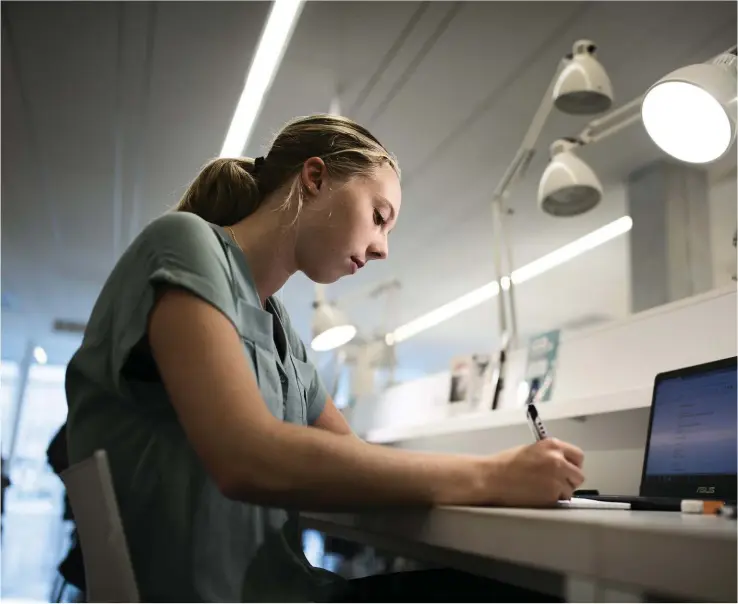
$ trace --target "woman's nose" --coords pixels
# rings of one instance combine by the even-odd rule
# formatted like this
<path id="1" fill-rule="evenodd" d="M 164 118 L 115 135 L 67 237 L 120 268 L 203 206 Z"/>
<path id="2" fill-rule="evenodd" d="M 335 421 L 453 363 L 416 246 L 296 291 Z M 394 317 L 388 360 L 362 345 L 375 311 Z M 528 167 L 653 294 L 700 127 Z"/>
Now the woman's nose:
<path id="1" fill-rule="evenodd" d="M 381 242 L 376 242 L 372 244 L 369 248 L 367 252 L 367 258 L 370 259 L 385 260 L 388 256 L 388 244 L 386 238 L 383 238 Z"/>

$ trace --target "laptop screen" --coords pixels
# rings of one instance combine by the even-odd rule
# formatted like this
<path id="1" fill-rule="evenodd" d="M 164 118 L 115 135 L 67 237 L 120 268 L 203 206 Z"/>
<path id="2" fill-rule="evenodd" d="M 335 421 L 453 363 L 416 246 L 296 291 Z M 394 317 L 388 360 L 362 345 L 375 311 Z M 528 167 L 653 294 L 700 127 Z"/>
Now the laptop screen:
<path id="1" fill-rule="evenodd" d="M 702 481 L 701 494 L 710 494 L 711 479 L 723 476 L 735 476 L 737 468 L 736 448 L 737 444 L 737 429 L 736 366 L 734 358 L 732 362 L 711 364 L 680 372 L 670 372 L 657 380 L 653 397 L 650 434 L 643 479 L 647 481 L 689 483 L 689 493 L 694 494 Z"/>

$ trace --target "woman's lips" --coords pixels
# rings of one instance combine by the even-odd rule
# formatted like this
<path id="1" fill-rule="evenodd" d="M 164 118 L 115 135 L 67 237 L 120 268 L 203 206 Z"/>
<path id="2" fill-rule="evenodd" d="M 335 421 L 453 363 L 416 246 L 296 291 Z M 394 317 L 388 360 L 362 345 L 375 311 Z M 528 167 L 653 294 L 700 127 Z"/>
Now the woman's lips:
<path id="1" fill-rule="evenodd" d="M 356 273 L 359 269 L 363 267 L 365 263 L 356 257 L 351 257 L 352 267 L 352 274 Z"/>

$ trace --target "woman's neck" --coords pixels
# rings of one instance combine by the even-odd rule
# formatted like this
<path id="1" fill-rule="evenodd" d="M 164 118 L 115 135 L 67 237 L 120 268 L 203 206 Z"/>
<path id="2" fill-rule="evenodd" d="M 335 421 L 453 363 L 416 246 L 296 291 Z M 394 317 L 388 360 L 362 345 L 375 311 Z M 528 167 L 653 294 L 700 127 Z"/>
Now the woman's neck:
<path id="1" fill-rule="evenodd" d="M 291 212 L 280 209 L 278 204 L 265 203 L 256 213 L 233 225 L 233 231 L 245 256 L 255 282 L 256 288 L 262 304 L 265 305 L 266 299 L 280 290 L 288 279 L 297 269 L 295 257 L 295 230 L 289 216 Z"/>

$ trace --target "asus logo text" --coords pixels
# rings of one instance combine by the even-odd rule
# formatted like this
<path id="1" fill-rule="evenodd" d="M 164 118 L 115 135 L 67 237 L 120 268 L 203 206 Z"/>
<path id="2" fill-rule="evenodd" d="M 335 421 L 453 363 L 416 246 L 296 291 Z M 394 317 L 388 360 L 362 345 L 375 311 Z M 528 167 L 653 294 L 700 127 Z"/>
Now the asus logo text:
<path id="1" fill-rule="evenodd" d="M 704 486 L 701 486 L 697 487 L 697 493 L 700 494 L 713 494 L 715 491 L 715 487 L 713 486 L 708 487 Z"/>

